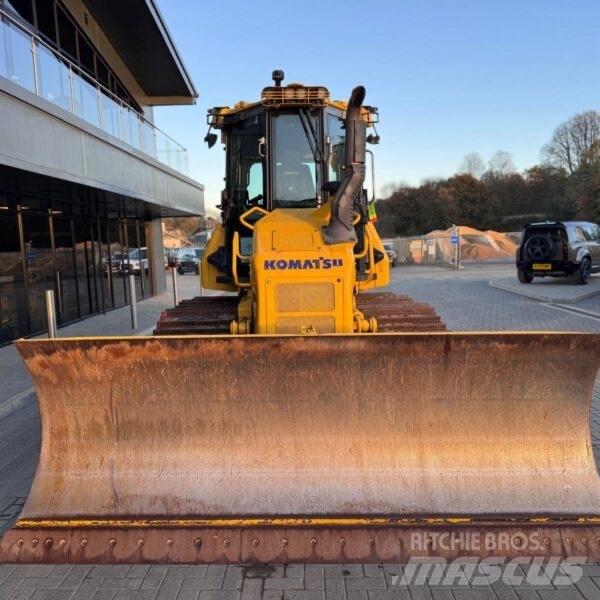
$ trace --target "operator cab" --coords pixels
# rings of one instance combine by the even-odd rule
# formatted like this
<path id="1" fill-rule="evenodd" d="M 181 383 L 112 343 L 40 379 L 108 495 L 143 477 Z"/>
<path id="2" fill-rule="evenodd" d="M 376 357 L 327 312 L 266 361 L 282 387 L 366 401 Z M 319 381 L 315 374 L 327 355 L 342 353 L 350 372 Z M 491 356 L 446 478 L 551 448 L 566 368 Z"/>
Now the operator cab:
<path id="1" fill-rule="evenodd" d="M 251 103 L 239 102 L 233 107 L 216 107 L 208 110 L 209 131 L 205 139 L 211 147 L 217 139 L 210 129 L 219 129 L 226 152 L 226 167 L 225 188 L 222 193 L 220 208 L 227 241 L 222 251 L 208 260 L 221 272 L 229 274 L 231 269 L 231 240 L 235 231 L 240 237 L 240 247 L 243 255 L 251 254 L 252 232 L 240 223 L 239 217 L 255 206 L 265 210 L 315 208 L 332 199 L 344 178 L 345 131 L 344 126 L 346 103 L 330 100 L 329 91 L 324 86 L 282 85 L 283 71 L 273 71 L 275 85 L 263 89 L 260 102 Z M 377 109 L 365 106 L 365 122 L 372 126 L 376 121 Z M 261 218 L 262 213 L 256 212 L 249 217 L 250 222 Z M 376 144 L 378 137 L 372 135 L 370 141 Z M 366 194 L 364 199 L 365 215 L 367 202 Z"/>

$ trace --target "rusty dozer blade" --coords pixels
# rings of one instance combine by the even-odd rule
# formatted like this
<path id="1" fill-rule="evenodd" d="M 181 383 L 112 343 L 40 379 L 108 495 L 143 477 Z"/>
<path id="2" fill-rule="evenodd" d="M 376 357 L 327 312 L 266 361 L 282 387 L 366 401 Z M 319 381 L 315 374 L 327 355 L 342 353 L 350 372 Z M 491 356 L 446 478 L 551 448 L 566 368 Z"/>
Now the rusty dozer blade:
<path id="1" fill-rule="evenodd" d="M 20 341 L 17 345 L 34 380 L 42 415 L 42 446 L 36 477 L 20 519 L 1 541 L 1 560 L 8 562 L 378 562 L 399 562 L 411 556 L 455 556 L 572 555 L 600 558 L 600 484 L 592 453 L 588 412 L 600 360 L 600 335 L 571 333 L 391 334 L 366 335 L 115 338 Z"/>

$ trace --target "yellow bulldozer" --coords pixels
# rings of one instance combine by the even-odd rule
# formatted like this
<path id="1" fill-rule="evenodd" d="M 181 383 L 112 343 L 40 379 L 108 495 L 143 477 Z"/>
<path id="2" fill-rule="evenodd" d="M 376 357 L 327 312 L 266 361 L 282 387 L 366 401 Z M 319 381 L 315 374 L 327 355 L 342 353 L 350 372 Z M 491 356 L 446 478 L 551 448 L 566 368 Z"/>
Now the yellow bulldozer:
<path id="1" fill-rule="evenodd" d="M 155 562 L 401 562 L 413 557 L 600 556 L 600 486 L 591 446 L 589 409 L 600 358 L 600 337 L 593 334 L 537 332 L 449 333 L 431 307 L 377 289 L 389 284 L 389 262 L 373 221 L 373 206 L 364 189 L 368 142 L 377 142 L 377 109 L 363 105 L 365 89 L 357 86 L 347 102 L 332 100 L 324 86 L 282 85 L 283 72 L 275 71 L 274 85 L 263 89 L 260 101 L 210 109 L 207 143 L 215 145 L 219 129 L 226 149 L 226 185 L 221 200 L 222 222 L 209 241 L 201 263 L 202 286 L 224 295 L 196 298 L 162 314 L 153 337 L 67 338 L 16 342 L 36 386 L 42 421 L 42 445 L 36 477 L 18 522 L 2 537 L 0 560 L 10 562 L 150 563 Z"/>

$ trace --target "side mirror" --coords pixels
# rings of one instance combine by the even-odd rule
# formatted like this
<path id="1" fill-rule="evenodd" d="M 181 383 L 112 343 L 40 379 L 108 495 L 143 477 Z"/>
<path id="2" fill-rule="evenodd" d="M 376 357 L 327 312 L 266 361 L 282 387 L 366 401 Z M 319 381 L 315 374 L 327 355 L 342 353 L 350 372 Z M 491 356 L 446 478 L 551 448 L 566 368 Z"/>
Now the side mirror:
<path id="1" fill-rule="evenodd" d="M 205 136 L 204 140 L 208 145 L 209 149 L 213 147 L 217 141 L 218 139 L 218 135 L 214 133 L 209 133 Z"/>

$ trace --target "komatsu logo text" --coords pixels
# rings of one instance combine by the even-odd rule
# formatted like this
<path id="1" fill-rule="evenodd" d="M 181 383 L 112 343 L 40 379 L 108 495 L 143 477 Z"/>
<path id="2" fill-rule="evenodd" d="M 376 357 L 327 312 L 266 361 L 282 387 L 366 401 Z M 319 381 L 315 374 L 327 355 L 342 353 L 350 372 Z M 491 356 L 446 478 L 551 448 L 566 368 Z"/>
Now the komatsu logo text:
<path id="1" fill-rule="evenodd" d="M 343 266 L 343 259 L 337 259 L 320 257 L 317 259 L 291 259 L 287 260 L 283 259 L 275 260 L 264 260 L 264 270 L 286 270 L 323 269 L 327 270 L 335 267 L 339 267 Z"/>

